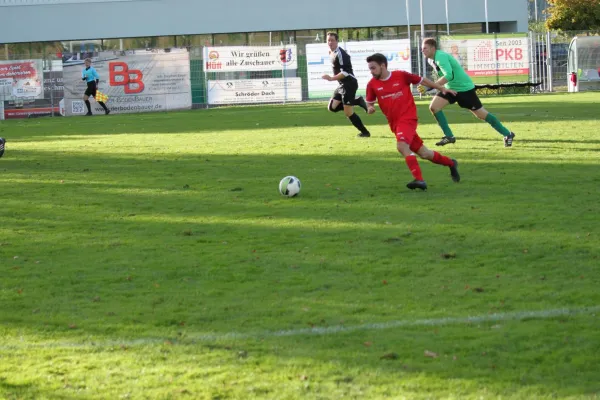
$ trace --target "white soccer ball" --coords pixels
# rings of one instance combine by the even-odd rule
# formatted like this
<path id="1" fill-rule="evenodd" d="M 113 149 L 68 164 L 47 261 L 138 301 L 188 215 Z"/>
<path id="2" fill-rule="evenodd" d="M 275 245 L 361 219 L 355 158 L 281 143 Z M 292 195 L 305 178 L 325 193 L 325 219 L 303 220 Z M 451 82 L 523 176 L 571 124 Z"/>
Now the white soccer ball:
<path id="1" fill-rule="evenodd" d="M 281 195 L 288 197 L 293 197 L 299 194 L 301 187 L 301 182 L 297 177 L 293 176 L 286 176 L 280 181 L 279 186 L 279 190 Z"/>

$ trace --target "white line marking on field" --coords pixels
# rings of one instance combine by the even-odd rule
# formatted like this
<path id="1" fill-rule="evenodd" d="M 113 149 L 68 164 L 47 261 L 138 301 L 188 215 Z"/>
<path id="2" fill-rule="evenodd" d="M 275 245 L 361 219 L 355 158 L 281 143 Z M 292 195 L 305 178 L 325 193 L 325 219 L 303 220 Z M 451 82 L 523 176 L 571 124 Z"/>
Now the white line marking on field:
<path id="1" fill-rule="evenodd" d="M 566 308 L 531 311 L 523 311 L 462 317 L 448 317 L 411 320 L 400 320 L 385 322 L 346 326 L 342 325 L 284 330 L 255 332 L 195 333 L 186 333 L 182 339 L 176 339 L 172 337 L 128 339 L 116 340 L 94 340 L 78 342 L 63 342 L 31 344 L 27 343 L 19 344 L 0 345 L 0 350 L 35 348 L 88 347 L 137 346 L 161 344 L 168 340 L 175 344 L 191 344 L 195 342 L 239 339 L 258 339 L 312 335 L 316 336 L 331 335 L 358 331 L 383 330 L 404 327 L 433 326 L 456 325 L 489 322 L 512 321 L 522 321 L 528 319 L 548 319 L 557 317 L 582 315 L 593 316 L 600 310 L 600 306 L 590 306 L 588 307 L 570 309 Z"/>

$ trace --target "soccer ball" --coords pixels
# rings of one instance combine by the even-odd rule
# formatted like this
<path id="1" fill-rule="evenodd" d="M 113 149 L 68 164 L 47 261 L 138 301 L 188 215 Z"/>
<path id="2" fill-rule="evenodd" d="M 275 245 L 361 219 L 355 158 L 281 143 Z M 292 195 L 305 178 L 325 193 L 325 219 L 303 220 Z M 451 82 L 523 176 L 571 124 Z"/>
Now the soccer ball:
<path id="1" fill-rule="evenodd" d="M 293 197 L 299 194 L 301 187 L 301 182 L 297 177 L 293 176 L 286 176 L 280 181 L 279 186 L 279 191 L 281 195 L 289 197 Z"/>

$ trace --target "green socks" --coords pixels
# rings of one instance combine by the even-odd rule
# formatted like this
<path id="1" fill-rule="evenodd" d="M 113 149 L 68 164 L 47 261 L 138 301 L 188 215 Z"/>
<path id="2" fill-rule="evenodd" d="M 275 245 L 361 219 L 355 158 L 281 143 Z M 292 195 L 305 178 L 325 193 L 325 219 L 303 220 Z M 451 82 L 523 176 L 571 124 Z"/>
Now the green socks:
<path id="1" fill-rule="evenodd" d="M 439 111 L 434 114 L 434 115 L 445 136 L 448 137 L 452 137 L 454 136 L 449 126 L 446 118 L 443 112 L 444 111 Z"/>
<path id="2" fill-rule="evenodd" d="M 488 123 L 497 131 L 501 134 L 506 137 L 510 135 L 510 132 L 493 114 L 489 113 L 487 114 L 485 121 Z"/>
<path id="3" fill-rule="evenodd" d="M 488 123 L 497 131 L 501 134 L 506 137 L 510 135 L 510 131 L 501 123 L 499 119 L 489 112 L 485 120 Z M 449 126 L 446 118 L 443 111 L 437 111 L 434 115 L 445 136 L 448 137 L 452 137 L 454 136 Z"/>

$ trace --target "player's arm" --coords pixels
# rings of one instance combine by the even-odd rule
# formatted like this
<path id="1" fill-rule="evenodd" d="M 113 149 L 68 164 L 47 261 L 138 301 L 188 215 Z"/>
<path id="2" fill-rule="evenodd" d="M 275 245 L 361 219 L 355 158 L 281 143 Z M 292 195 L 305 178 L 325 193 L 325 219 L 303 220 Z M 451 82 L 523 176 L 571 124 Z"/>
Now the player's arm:
<path id="1" fill-rule="evenodd" d="M 340 50 L 338 54 L 338 58 L 340 65 L 341 72 L 332 77 L 328 75 L 324 75 L 322 78 L 331 81 L 339 81 L 343 79 L 350 74 L 345 70 L 350 68 L 351 64 L 350 56 L 344 51 Z"/>
<path id="2" fill-rule="evenodd" d="M 444 76 L 436 81 L 437 84 L 443 85 L 454 80 L 455 74 L 453 69 L 448 58 L 449 57 L 440 57 L 440 59 L 436 62 L 442 72 Z"/>
<path id="3" fill-rule="evenodd" d="M 347 72 L 345 75 L 343 71 L 338 74 L 334 76 L 327 80 L 334 81 L 339 81 L 343 79 L 347 76 Z"/>
<path id="4" fill-rule="evenodd" d="M 84 70 L 86 69 L 82 70 L 82 80 L 85 81 L 87 80 L 86 74 L 86 70 Z"/>
<path id="5" fill-rule="evenodd" d="M 446 94 L 448 93 L 454 95 L 452 96 L 456 96 L 457 92 L 446 88 L 443 85 L 448 81 L 441 83 L 439 82 L 444 80 L 444 78 L 442 78 L 435 82 L 423 77 L 420 83 L 420 85 L 421 85 L 436 89 L 441 92 L 441 93 Z"/>
<path id="6" fill-rule="evenodd" d="M 349 74 L 348 70 L 351 69 L 351 61 L 350 57 L 346 51 L 342 50 L 340 50 L 338 57 L 340 61 L 340 66 L 341 70 L 339 74 L 338 74 L 334 77 L 337 81 L 343 79 L 349 75 Z"/>
<path id="7" fill-rule="evenodd" d="M 435 63 L 442 72 L 443 76 L 435 81 L 439 85 L 444 85 L 453 80 L 454 78 L 454 72 L 452 67 L 447 57 L 440 57 Z M 428 90 L 426 86 L 437 89 L 437 87 L 429 86 L 424 84 L 420 84 L 418 88 L 419 92 L 423 94 Z"/>
<path id="8" fill-rule="evenodd" d="M 96 85 L 100 84 L 99 83 L 99 75 L 95 69 L 93 67 L 92 70 L 93 76 L 95 79 Z"/>
<path id="9" fill-rule="evenodd" d="M 427 78 L 412 74 L 406 74 L 407 78 L 406 82 L 409 84 L 418 85 L 417 87 L 418 91 L 422 94 L 427 91 L 427 88 L 432 88 L 436 89 L 444 94 L 449 93 L 455 96 L 456 92 L 452 90 L 446 89 L 443 85 L 445 83 L 439 83 L 445 78 L 442 78 L 436 81 L 435 82 Z"/>
<path id="10" fill-rule="evenodd" d="M 341 72 L 334 76 L 333 77 L 329 75 L 323 75 L 322 78 L 329 81 L 339 81 L 343 79 L 348 75 L 347 73 L 345 74 L 343 70 L 342 72 Z"/>
<path id="11" fill-rule="evenodd" d="M 374 90 L 370 84 L 370 81 L 368 85 L 367 83 L 366 93 L 367 113 L 371 114 L 375 113 L 376 109 L 375 109 L 374 105 L 376 101 L 376 95 Z"/>
<path id="12" fill-rule="evenodd" d="M 447 81 L 446 77 L 441 77 L 441 78 L 435 81 L 438 85 L 442 85 L 442 86 L 446 84 L 447 82 L 448 84 L 448 79 Z"/>

